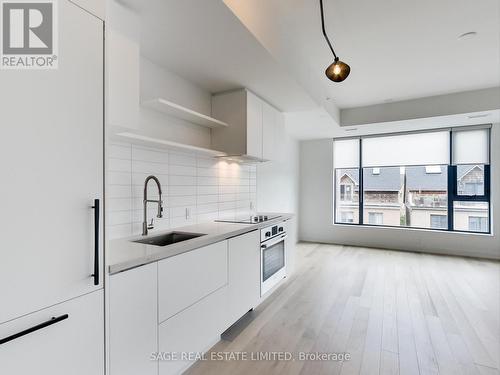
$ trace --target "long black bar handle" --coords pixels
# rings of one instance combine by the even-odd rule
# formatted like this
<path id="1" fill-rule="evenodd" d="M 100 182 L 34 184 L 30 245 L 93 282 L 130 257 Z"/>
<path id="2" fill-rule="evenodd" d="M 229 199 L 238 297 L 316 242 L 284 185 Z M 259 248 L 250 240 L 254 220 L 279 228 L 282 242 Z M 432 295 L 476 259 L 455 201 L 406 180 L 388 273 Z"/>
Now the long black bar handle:
<path id="1" fill-rule="evenodd" d="M 100 200 L 95 198 L 94 202 L 94 206 L 91 207 L 94 209 L 94 272 L 92 275 L 94 278 L 94 285 L 99 285 L 99 241 L 100 235 L 99 237 L 100 224 L 99 219 L 100 221 Z"/>
<path id="2" fill-rule="evenodd" d="M 49 320 L 45 322 L 32 327 L 2 339 L 0 339 L 0 345 L 16 339 L 31 333 L 49 326 L 59 322 L 68 318 L 70 316 L 67 314 L 62 315 L 57 317 L 53 317 Z"/>

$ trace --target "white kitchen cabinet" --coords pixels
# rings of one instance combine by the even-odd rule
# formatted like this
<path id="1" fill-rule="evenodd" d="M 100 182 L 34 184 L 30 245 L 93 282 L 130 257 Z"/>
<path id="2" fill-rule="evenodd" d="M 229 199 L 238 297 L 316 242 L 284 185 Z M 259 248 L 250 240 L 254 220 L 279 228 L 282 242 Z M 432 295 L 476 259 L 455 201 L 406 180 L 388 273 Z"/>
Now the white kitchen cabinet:
<path id="1" fill-rule="evenodd" d="M 150 375 L 157 374 L 157 363 L 150 358 L 153 353 L 157 352 L 157 331 L 158 327 L 157 306 L 157 271 L 158 263 L 156 262 L 110 276 L 109 281 L 109 343 L 110 351 L 109 356 L 110 366 L 110 375 Z"/>
<path id="2" fill-rule="evenodd" d="M 263 135 L 263 102 L 258 97 L 247 91 L 247 139 L 247 154 L 254 157 L 263 158 L 262 150 L 263 151 L 262 139 Z"/>
<path id="3" fill-rule="evenodd" d="M 159 374 L 164 375 L 179 374 L 198 359 L 196 356 L 207 351 L 220 339 L 220 335 L 224 329 L 225 321 L 225 305 L 227 298 L 227 286 L 221 288 L 162 323 L 159 327 L 159 352 L 164 353 L 171 353 L 176 356 L 173 360 L 163 360 L 159 362 Z M 185 356 L 192 353 L 192 357 Z"/>
<path id="4" fill-rule="evenodd" d="M 277 123 L 278 111 L 274 107 L 264 102 L 262 104 L 263 109 L 262 116 L 263 120 L 262 133 L 262 151 L 263 159 L 270 160 L 275 160 L 277 142 L 281 141 L 277 137 Z"/>
<path id="5" fill-rule="evenodd" d="M 0 194 L 3 198 L 0 220 L 2 243 L 0 250 L 0 323 L 14 319 L 102 288 L 103 262 L 102 219 L 99 226 L 99 253 L 95 258 L 94 199 L 103 199 L 103 63 L 104 26 L 102 21 L 69 1 L 58 1 L 58 68 L 53 70 L 0 70 L 0 101 L 2 105 L 2 133 L 0 137 L 0 169 L 3 173 Z M 99 285 L 93 285 L 96 280 L 92 277 L 96 260 L 99 260 Z M 35 351 L 43 349 L 41 344 Z M 66 321 L 60 327 L 69 325 Z"/>
<path id="6" fill-rule="evenodd" d="M 161 322 L 169 318 L 190 306 L 216 290 L 226 285 L 228 280 L 227 263 L 228 241 L 222 241 L 169 258 L 162 260 L 158 263 L 158 277 L 159 321 Z"/>
<path id="7" fill-rule="evenodd" d="M 104 330 L 103 291 L 99 290 L 71 300 L 16 319 L 0 325 L 0 340 L 55 318 L 66 318 L 40 329 L 0 345 L 0 374 L 18 375 L 35 374 L 66 375 L 104 375 Z"/>
<path id="8" fill-rule="evenodd" d="M 228 124 L 228 127 L 222 128 L 212 129 L 211 134 L 212 144 L 212 148 L 223 151 L 232 156 L 246 156 L 262 160 L 273 160 L 275 152 L 275 146 L 280 140 L 276 138 L 276 124 L 277 118 L 280 112 L 258 97 L 246 89 L 234 91 L 215 95 L 212 98 L 212 115 L 216 118 Z"/>
<path id="9" fill-rule="evenodd" d="M 248 311 L 260 304 L 260 230 L 250 232 L 149 264 L 109 276 L 109 367 L 111 375 L 152 375 L 158 373 L 162 375 L 179 374 L 183 371 L 220 340 L 220 335 Z"/>
<path id="10" fill-rule="evenodd" d="M 275 135 L 275 139 L 273 151 L 273 161 L 284 162 L 288 161 L 289 155 L 285 149 L 285 140 L 288 136 L 286 132 L 285 125 L 285 118 L 283 113 L 276 110 Z"/>
<path id="11" fill-rule="evenodd" d="M 229 271 L 229 279 L 227 311 L 227 328 L 234 323 L 250 310 L 258 305 L 260 298 L 260 231 L 258 230 L 246 234 L 228 239 Z"/>

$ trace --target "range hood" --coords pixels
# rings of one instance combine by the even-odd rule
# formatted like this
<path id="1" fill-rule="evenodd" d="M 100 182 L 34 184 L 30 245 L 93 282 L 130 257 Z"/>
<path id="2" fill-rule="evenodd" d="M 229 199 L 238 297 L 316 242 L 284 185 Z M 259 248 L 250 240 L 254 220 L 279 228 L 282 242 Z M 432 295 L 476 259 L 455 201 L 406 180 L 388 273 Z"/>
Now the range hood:
<path id="1" fill-rule="evenodd" d="M 220 159 L 243 163 L 259 163 L 269 161 L 263 153 L 263 143 L 264 109 L 271 106 L 265 102 L 247 89 L 240 89 L 238 90 L 212 95 L 212 116 L 228 124 L 228 127 L 223 127 L 211 129 L 211 148 L 223 151 L 226 155 L 217 157 Z"/>
<path id="2" fill-rule="evenodd" d="M 220 160 L 224 160 L 230 162 L 236 162 L 242 164 L 253 164 L 265 162 L 269 161 L 270 160 L 255 157 L 250 155 L 243 154 L 240 154 L 236 155 L 221 155 L 213 156 L 216 158 Z"/>

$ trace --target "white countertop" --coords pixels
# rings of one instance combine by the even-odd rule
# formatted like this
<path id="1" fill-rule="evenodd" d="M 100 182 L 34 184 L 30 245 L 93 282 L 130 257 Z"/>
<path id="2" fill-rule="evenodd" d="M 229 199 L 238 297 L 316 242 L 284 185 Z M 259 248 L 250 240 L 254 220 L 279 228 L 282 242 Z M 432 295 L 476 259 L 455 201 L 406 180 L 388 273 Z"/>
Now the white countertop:
<path id="1" fill-rule="evenodd" d="M 109 273 L 113 274 L 163 259 L 177 255 L 227 239 L 265 227 L 281 221 L 290 219 L 293 215 L 286 213 L 270 213 L 265 215 L 278 217 L 264 222 L 251 224 L 244 224 L 220 222 L 210 222 L 160 231 L 152 233 L 148 236 L 154 237 L 174 231 L 181 232 L 199 233 L 204 235 L 196 238 L 165 246 L 158 246 L 138 243 L 133 241 L 148 238 L 144 236 L 136 236 L 120 239 L 112 240 L 108 242 L 106 250 L 106 267 Z"/>

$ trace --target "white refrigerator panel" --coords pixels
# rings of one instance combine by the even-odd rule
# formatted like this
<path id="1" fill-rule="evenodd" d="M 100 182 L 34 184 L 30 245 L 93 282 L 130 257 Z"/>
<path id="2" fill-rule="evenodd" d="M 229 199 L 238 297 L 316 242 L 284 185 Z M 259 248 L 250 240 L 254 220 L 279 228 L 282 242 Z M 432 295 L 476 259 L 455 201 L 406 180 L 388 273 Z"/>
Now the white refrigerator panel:
<path id="1" fill-rule="evenodd" d="M 100 226 L 100 285 L 95 285 L 92 277 L 94 265 L 94 211 L 91 207 L 95 199 L 100 199 L 102 219 L 103 178 L 103 25 L 102 21 L 65 0 L 58 2 L 59 37 L 58 70 L 0 70 L 1 133 L 0 138 L 1 204 L 0 227 L 0 323 L 92 291 L 102 288 L 102 220 Z"/>
<path id="2" fill-rule="evenodd" d="M 104 375 L 104 333 L 103 290 L 91 293 L 0 325 L 0 340 L 10 338 L 15 334 L 17 337 L 0 345 L 0 374 L 11 375 Z M 26 329 L 32 331 L 19 337 L 20 333 L 26 333 Z"/>

